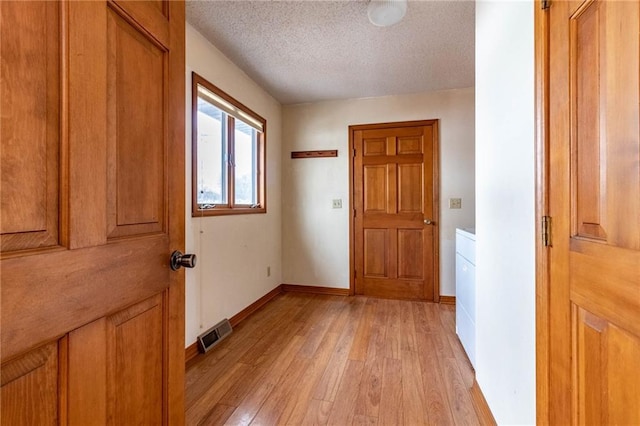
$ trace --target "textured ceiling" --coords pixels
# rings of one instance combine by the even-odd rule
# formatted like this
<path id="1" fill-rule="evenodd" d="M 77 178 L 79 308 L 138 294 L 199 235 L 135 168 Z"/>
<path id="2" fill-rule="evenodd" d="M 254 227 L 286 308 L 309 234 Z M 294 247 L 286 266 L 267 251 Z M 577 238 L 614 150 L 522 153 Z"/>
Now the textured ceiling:
<path id="1" fill-rule="evenodd" d="M 238 0 L 234 1 L 187 1 L 187 21 L 282 104 L 290 104 L 328 100 L 414 93 L 474 86 L 474 22 L 475 4 L 471 1 L 409 1 L 407 13 L 404 19 L 394 26 L 383 28 L 372 25 L 367 18 L 367 1 L 254 1 Z"/>

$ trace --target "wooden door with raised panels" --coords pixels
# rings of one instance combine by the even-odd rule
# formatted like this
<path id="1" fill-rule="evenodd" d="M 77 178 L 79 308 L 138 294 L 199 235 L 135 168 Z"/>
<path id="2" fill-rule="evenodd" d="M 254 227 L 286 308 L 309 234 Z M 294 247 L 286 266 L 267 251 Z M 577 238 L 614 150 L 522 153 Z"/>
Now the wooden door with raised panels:
<path id="1" fill-rule="evenodd" d="M 2 276 L 1 301 L 1 425 L 72 424 L 181 424 L 184 420 L 184 273 L 169 271 L 170 252 L 184 248 L 184 3 L 176 1 L 1 1 L 0 8 L 1 86 L 1 165 L 0 243 Z"/>
<path id="2" fill-rule="evenodd" d="M 552 221 L 549 286 L 549 423 L 554 424 L 640 424 L 640 53 L 640 3 L 636 1 L 588 1 L 581 2 L 551 2 L 549 14 L 549 212 Z"/>
<path id="3" fill-rule="evenodd" d="M 437 203 L 438 177 L 437 120 L 396 123 L 350 126 L 350 134 L 353 151 L 353 240 L 352 253 L 354 261 L 353 271 L 355 284 L 355 293 L 380 297 L 439 301 L 438 276 L 438 212 Z"/>

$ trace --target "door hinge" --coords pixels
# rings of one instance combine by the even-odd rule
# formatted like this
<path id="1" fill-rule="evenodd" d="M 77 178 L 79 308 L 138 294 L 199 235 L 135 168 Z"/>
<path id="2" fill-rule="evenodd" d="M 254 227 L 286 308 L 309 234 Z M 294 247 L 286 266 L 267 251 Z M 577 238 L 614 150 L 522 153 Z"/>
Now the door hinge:
<path id="1" fill-rule="evenodd" d="M 355 147 L 352 151 L 352 156 L 355 157 L 356 157 L 356 151 Z"/>
<path id="2" fill-rule="evenodd" d="M 355 219 L 356 215 L 356 211 L 357 210 L 353 209 L 353 216 Z"/>
<path id="3" fill-rule="evenodd" d="M 550 216 L 543 216 L 542 219 L 541 226 L 542 240 L 543 246 L 548 247 L 552 246 L 551 239 L 552 221 Z"/>
<path id="4" fill-rule="evenodd" d="M 541 0 L 541 8 L 542 10 L 546 10 L 550 8 L 551 2 L 551 0 Z"/>

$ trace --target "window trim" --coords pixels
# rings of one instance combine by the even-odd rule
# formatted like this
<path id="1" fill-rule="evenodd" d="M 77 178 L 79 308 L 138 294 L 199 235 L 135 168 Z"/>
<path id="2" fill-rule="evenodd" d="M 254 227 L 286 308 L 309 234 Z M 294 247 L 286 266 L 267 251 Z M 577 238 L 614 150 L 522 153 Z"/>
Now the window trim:
<path id="1" fill-rule="evenodd" d="M 192 72 L 192 142 L 191 146 L 192 154 L 192 210 L 192 217 L 199 217 L 242 214 L 258 214 L 267 212 L 266 181 L 267 172 L 266 168 L 267 122 L 264 118 L 195 72 Z M 224 206 L 218 206 L 208 209 L 200 209 L 197 202 L 197 195 L 198 159 L 197 155 L 198 147 L 197 143 L 198 137 L 197 117 L 198 113 L 198 88 L 199 84 L 232 105 L 239 110 L 261 123 L 263 128 L 262 132 L 258 132 L 257 141 L 257 161 L 256 170 L 258 207 L 253 207 L 246 205 L 234 205 L 235 197 L 234 189 L 235 179 L 232 162 L 227 160 L 227 169 L 226 190 L 228 194 L 228 204 Z M 234 132 L 228 132 L 226 140 L 227 152 L 233 152 L 235 140 Z M 224 110 L 227 120 L 227 129 L 234 123 L 235 117 Z M 238 117 L 242 122 L 244 117 Z"/>

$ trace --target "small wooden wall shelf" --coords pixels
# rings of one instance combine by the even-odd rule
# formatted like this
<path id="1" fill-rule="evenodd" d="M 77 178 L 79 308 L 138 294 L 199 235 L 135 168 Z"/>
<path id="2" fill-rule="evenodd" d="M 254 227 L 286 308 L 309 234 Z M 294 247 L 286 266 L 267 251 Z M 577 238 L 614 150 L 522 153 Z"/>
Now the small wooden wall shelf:
<path id="1" fill-rule="evenodd" d="M 311 158 L 332 157 L 338 157 L 338 150 L 316 150 L 314 151 L 301 151 L 291 152 L 291 159 Z"/>

